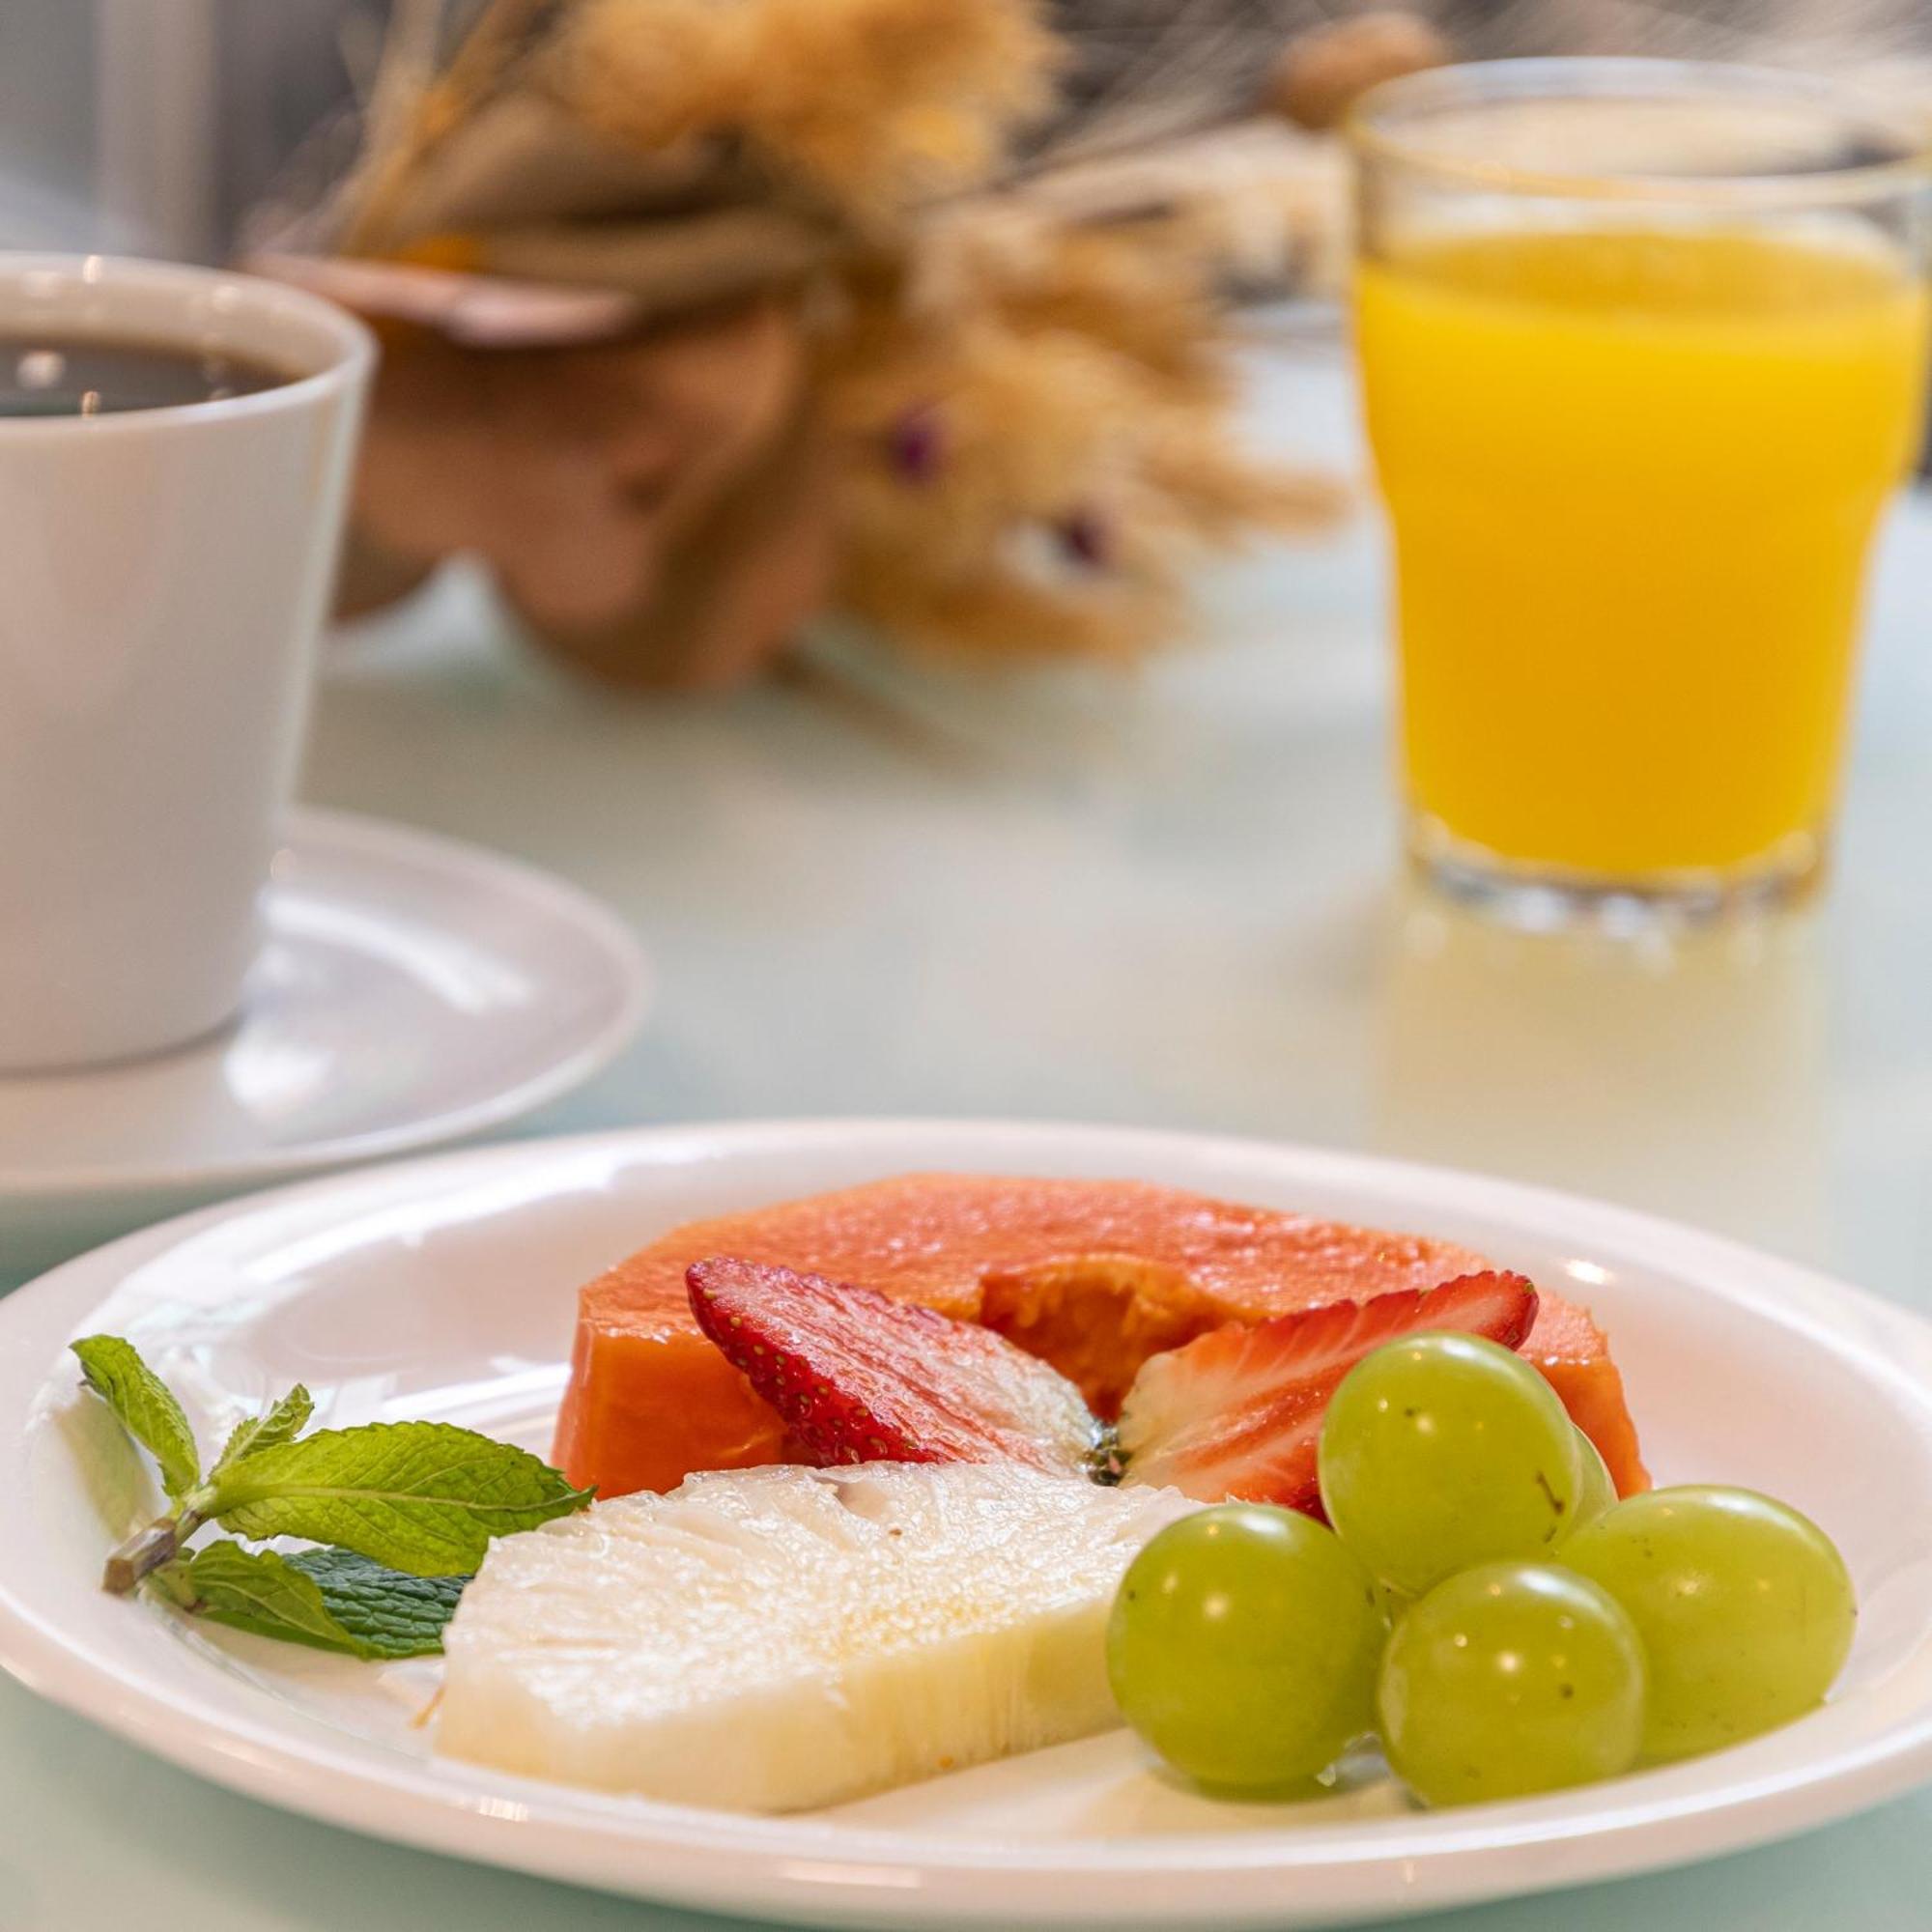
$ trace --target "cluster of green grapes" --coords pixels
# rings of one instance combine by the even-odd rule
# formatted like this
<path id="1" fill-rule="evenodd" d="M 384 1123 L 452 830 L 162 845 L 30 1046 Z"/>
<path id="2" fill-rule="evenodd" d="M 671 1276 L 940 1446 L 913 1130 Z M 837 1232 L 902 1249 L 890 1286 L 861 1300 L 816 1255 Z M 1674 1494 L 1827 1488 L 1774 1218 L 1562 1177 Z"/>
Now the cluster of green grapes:
<path id="1" fill-rule="evenodd" d="M 1803 1515 L 1750 1491 L 1714 1487 L 1665 1488 L 1619 1502 L 1601 1458 L 1532 1366 L 1493 1344 L 1462 1334 L 1425 1334 L 1388 1345 L 1358 1363 L 1331 1398 L 1320 1445 L 1321 1490 L 1332 1529 L 1295 1511 L 1243 1502 L 1208 1508 L 1164 1528 L 1127 1569 L 1111 1617 L 1107 1666 L 1124 1718 L 1172 1766 L 1209 1788 L 1247 1796 L 1305 1792 L 1349 1747 L 1373 1733 L 1416 1797 L 1441 1806 L 1571 1787 L 1732 1744 L 1795 1719 L 1823 1700 L 1851 1648 L 1857 1606 L 1847 1569 L 1832 1542 Z"/>

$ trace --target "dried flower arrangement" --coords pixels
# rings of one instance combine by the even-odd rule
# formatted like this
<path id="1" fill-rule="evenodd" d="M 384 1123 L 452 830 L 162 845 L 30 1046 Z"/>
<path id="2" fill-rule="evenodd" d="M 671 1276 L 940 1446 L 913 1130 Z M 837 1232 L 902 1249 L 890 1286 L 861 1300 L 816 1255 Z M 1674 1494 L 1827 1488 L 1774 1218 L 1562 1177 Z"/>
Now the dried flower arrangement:
<path id="1" fill-rule="evenodd" d="M 307 225 L 304 245 L 355 264 L 367 303 L 473 342 L 557 341 L 631 330 L 705 306 L 779 292 L 802 320 L 810 358 L 810 433 L 828 449 L 837 501 L 832 602 L 907 639 L 999 653 L 1044 650 L 1120 659 L 1181 629 L 1191 566 L 1257 532 L 1319 526 L 1340 500 L 1332 479 L 1276 469 L 1244 452 L 1234 417 L 1235 294 L 1321 280 L 1331 272 L 1340 225 L 1339 157 L 1308 127 L 1332 121 L 1340 98 L 1379 73 L 1440 57 L 1441 43 L 1412 18 L 1367 16 L 1284 59 L 1278 15 L 1251 0 L 494 0 L 457 30 L 435 3 L 402 7 L 364 116 L 356 163 Z"/>

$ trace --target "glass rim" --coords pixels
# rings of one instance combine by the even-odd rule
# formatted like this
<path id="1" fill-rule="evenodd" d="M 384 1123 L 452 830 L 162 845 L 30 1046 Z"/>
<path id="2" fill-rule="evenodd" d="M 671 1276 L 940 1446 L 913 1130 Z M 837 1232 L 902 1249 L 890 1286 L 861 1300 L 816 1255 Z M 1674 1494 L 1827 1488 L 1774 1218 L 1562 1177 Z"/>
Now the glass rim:
<path id="1" fill-rule="evenodd" d="M 1402 75 L 1373 87 L 1350 107 L 1341 131 L 1357 160 L 1390 164 L 1477 191 L 1577 200 L 1607 200 L 1658 204 L 1835 206 L 1918 190 L 1932 178 L 1932 113 L 1913 114 L 1883 91 L 1852 81 L 1743 63 L 1618 56 L 1538 56 L 1461 63 Z M 1898 155 L 1808 171 L 1671 176 L 1540 169 L 1435 153 L 1385 123 L 1387 114 L 1432 104 L 1484 107 L 1570 99 L 1694 100 L 1701 95 L 1716 102 L 1752 99 L 1814 106 L 1897 136 Z"/>

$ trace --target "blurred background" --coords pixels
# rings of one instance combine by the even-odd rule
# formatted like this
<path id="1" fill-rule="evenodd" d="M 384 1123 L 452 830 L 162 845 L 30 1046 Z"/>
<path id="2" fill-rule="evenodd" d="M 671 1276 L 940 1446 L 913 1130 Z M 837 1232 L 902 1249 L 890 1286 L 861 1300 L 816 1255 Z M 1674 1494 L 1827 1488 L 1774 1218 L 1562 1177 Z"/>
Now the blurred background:
<path id="1" fill-rule="evenodd" d="M 732 658 L 718 684 L 780 668 L 727 707 L 609 706 L 602 630 L 546 602 L 559 575 L 581 586 L 587 565 L 492 553 L 487 524 L 427 535 L 378 588 L 413 591 L 446 553 L 484 555 L 409 610 L 340 634 L 317 720 L 306 795 L 478 838 L 568 874 L 619 905 L 660 954 L 665 1016 L 619 1069 L 544 1125 L 817 1109 L 1002 1112 L 1136 1119 L 1369 1146 L 1568 1184 L 1720 1226 L 1902 1293 L 1932 1264 L 1922 1152 L 1932 1057 L 1921 994 L 1932 954 L 1921 896 L 1931 532 L 1916 505 L 1883 549 L 1841 859 L 1827 916 L 1659 946 L 1500 931 L 1398 883 L 1382 559 L 1334 308 L 1347 199 L 1331 118 L 1355 71 L 1322 90 L 1288 58 L 1368 11 L 1308 0 L 1062 0 L 1050 16 L 1081 49 L 1051 141 L 1131 156 L 1181 142 L 1158 183 L 1233 185 L 1208 252 L 1236 440 L 1314 482 L 1264 506 L 1290 528 L 1231 561 L 1180 562 L 1198 649 L 1174 652 L 1164 602 L 1125 676 L 1049 651 L 1007 676 L 1010 624 L 977 660 L 903 654 L 889 623 L 847 624 L 802 593 L 770 625 L 795 651 Z M 275 209 L 311 207 L 346 164 L 398 15 L 379 0 L 12 0 L 0 14 L 0 246 L 112 248 L 222 260 Z M 1918 84 L 1932 14 L 1909 0 L 1497 0 L 1425 9 L 1435 56 L 1558 50 L 1743 55 Z M 481 429 L 397 488 L 411 503 L 477 469 L 543 475 L 510 407 L 496 428 L 466 374 L 449 408 Z M 1001 568 L 1082 592 L 1110 534 L 1075 505 L 1041 516 L 1048 549 L 1002 543 Z M 901 483 L 922 484 L 933 452 L 923 418 L 889 400 L 867 444 Z M 1264 117 L 1283 191 L 1246 198 L 1252 173 L 1188 138 Z M 371 451 L 408 442 L 419 398 L 379 394 Z M 396 524 L 379 491 L 359 504 L 363 548 L 384 552 Z M 769 581 L 771 548 L 720 512 L 753 580 Z M 704 525 L 671 530 L 674 563 L 703 551 Z M 668 629 L 690 637 L 693 606 L 670 598 Z M 591 464 L 573 444 L 554 475 L 574 479 Z M 765 947 L 768 920 L 783 925 L 782 971 Z"/>
<path id="2" fill-rule="evenodd" d="M 0 19 L 0 242 L 9 247 L 100 247 L 211 260 L 224 253 L 247 211 L 284 168 L 300 140 L 352 97 L 355 64 L 373 61 L 388 10 L 380 0 L 16 0 Z"/>
<path id="3" fill-rule="evenodd" d="M 0 21 L 0 245 L 131 247 L 186 258 L 213 258 L 232 244 L 247 214 L 281 180 L 298 146 L 370 85 L 395 8 L 392 0 L 12 0 Z M 1473 57 L 1549 52 L 1634 52 L 1767 61 L 1907 75 L 1932 50 L 1932 14 L 1909 0 L 1442 0 L 1417 8 L 1459 52 Z M 1254 90 L 1270 47 L 1359 12 L 1336 0 L 1060 0 L 1050 14 L 1092 30 L 1090 85 L 1119 85 L 1124 64 L 1109 56 L 1169 36 L 1225 100 Z M 439 11 L 456 25 L 476 7 L 455 0 Z M 1135 71 L 1143 90 L 1157 62 Z M 1159 76 L 1163 92 L 1176 89 L 1172 71 Z"/>

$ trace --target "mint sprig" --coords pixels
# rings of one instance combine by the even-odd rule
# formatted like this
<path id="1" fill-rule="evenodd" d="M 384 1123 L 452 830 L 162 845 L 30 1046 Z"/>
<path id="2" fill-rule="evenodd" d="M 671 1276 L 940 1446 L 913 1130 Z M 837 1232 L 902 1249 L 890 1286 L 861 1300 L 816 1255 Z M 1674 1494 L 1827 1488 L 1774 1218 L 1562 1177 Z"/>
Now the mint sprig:
<path id="1" fill-rule="evenodd" d="M 127 1595 L 147 1581 L 178 1607 L 237 1628 L 360 1657 L 400 1657 L 434 1652 L 465 1583 L 496 1536 L 534 1527 L 585 1506 L 592 1499 L 531 1453 L 447 1423 L 410 1422 L 304 1433 L 314 1411 L 311 1397 L 299 1385 L 261 1414 L 239 1424 L 206 1476 L 182 1404 L 126 1340 L 100 1335 L 73 1344 L 87 1382 L 157 1463 L 172 1509 L 111 1553 L 102 1581 L 108 1591 Z M 190 1540 L 212 1523 L 252 1542 L 291 1536 L 327 1547 L 290 1554 L 218 1542 L 189 1552 Z"/>

